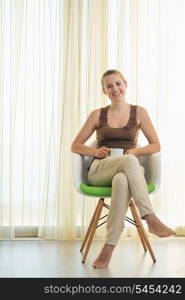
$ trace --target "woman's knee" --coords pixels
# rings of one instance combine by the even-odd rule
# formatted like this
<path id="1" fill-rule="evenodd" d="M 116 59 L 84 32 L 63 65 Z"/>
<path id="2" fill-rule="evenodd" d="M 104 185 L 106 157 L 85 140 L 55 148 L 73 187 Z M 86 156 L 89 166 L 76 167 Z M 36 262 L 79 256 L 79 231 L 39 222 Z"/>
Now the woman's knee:
<path id="1" fill-rule="evenodd" d="M 140 166 L 139 162 L 136 156 L 135 156 L 131 154 L 126 154 L 128 155 L 124 155 L 122 161 L 123 170 L 126 166 L 126 170 L 128 168 L 135 168 L 139 166 Z"/>
<path id="2" fill-rule="evenodd" d="M 123 156 L 127 159 L 126 160 L 132 163 L 139 163 L 139 162 L 136 156 L 132 154 L 125 154 L 125 156 Z"/>

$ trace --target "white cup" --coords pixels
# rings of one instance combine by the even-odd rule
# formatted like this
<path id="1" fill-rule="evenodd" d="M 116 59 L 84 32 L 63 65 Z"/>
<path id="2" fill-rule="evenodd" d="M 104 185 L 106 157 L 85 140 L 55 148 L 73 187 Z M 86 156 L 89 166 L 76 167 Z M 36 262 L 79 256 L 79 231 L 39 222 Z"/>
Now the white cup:
<path id="1" fill-rule="evenodd" d="M 122 156 L 124 153 L 124 149 L 122 148 L 111 148 L 110 155 L 113 156 Z"/>

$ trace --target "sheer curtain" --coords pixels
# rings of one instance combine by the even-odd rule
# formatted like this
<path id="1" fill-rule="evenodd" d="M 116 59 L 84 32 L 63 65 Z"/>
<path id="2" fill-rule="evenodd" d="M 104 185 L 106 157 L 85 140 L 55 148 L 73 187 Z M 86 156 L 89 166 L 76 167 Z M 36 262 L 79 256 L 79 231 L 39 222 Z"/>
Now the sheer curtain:
<path id="1" fill-rule="evenodd" d="M 0 186 L 0 227 L 1 238 L 12 238 L 16 236 L 34 234 L 42 238 L 57 239 L 74 238 L 84 219 L 83 208 L 84 201 L 74 190 L 72 179 L 71 144 L 77 129 L 81 126 L 90 111 L 102 104 L 100 82 L 101 74 L 105 71 L 107 64 L 107 23 L 107 1 L 65 0 L 24 0 L 10 1 L 0 0 L 1 27 L 0 36 L 1 45 L 0 66 L 1 122 L 1 160 L 0 171 L 1 175 Z M 89 206 L 95 206 L 95 200 Z"/>
<path id="2" fill-rule="evenodd" d="M 184 183 L 185 161 L 183 154 L 184 144 L 183 133 L 184 123 L 183 79 L 185 42 L 183 31 L 185 24 L 185 4 L 183 0 L 116 0 L 19 0 L 11 1 L 0 0 L 0 137 L 1 141 L 0 172 L 0 230 L 1 238 L 13 238 L 21 233 L 26 236 L 30 234 L 47 239 L 62 239 L 82 237 L 96 203 L 95 199 L 83 197 L 75 192 L 72 181 L 72 168 L 70 147 L 72 141 L 91 110 L 108 104 L 109 100 L 102 94 L 100 82 L 102 73 L 109 68 L 116 68 L 123 72 L 128 82 L 127 98 L 128 102 L 146 107 L 159 135 L 162 147 L 162 180 L 160 190 L 152 200 L 155 210 L 165 222 L 177 229 L 178 234 L 185 235 Z M 97 237 L 104 237 L 104 228 L 98 230 Z M 133 234 L 129 227 L 123 234 L 128 235 Z M 145 138 L 140 134 L 141 143 L 146 143 Z M 96 137 L 92 136 L 88 143 Z"/>
<path id="3" fill-rule="evenodd" d="M 1 65 L 0 69 L 1 75 L 1 176 L 0 184 L 1 188 L 1 195 L 0 204 L 2 236 L 14 238 L 17 228 L 23 228 L 26 236 L 31 227 L 33 231 L 41 222 L 41 213 L 43 209 L 45 196 L 44 192 L 47 188 L 47 198 L 55 199 L 52 208 L 56 206 L 55 188 L 58 178 L 56 170 L 59 159 L 59 143 L 61 132 L 61 104 L 59 100 L 61 96 L 61 90 L 60 85 L 62 81 L 61 58 L 63 51 L 62 45 L 63 29 L 60 25 L 63 14 L 63 1 L 16 1 L 1 1 Z M 48 182 L 47 177 L 48 171 L 52 176 L 52 182 Z"/>
<path id="4" fill-rule="evenodd" d="M 120 69 L 126 75 L 128 82 L 128 87 L 127 100 L 129 102 L 143 106 L 147 109 L 160 138 L 162 149 L 162 178 L 160 190 L 152 198 L 152 203 L 159 216 L 168 224 L 176 229 L 178 235 L 185 235 L 185 229 L 184 223 L 185 215 L 185 191 L 184 187 L 185 173 L 185 160 L 183 151 L 185 144 L 183 136 L 184 120 L 184 112 L 185 106 L 183 97 L 184 93 L 184 74 L 185 60 L 184 56 L 185 44 L 184 32 L 185 22 L 185 4 L 183 0 L 176 1 L 172 0 L 158 0 L 124 1 L 120 0 L 115 3 L 111 0 L 109 3 L 110 12 L 109 19 L 109 23 L 111 30 L 109 30 L 109 40 L 116 39 L 116 47 L 109 47 L 109 68 L 114 67 Z M 141 133 L 140 138 L 141 143 L 145 144 L 146 140 Z M 113 25 L 113 20 L 116 20 Z"/>
<path id="5" fill-rule="evenodd" d="M 98 102 L 101 97 L 100 82 L 101 73 L 106 69 L 106 46 L 107 36 L 106 32 L 107 28 L 106 23 L 106 1 L 94 1 L 64 1 L 63 14 L 64 12 L 63 29 L 63 41 L 62 45 L 64 53 L 62 58 L 63 64 L 62 72 L 64 77 L 60 83 L 61 93 L 61 97 L 58 101 L 62 101 L 61 111 L 57 111 L 61 116 L 59 148 L 58 159 L 56 166 L 58 168 L 55 196 L 53 200 L 53 191 L 48 199 L 48 191 L 46 186 L 44 197 L 44 205 L 42 222 L 40 229 L 39 236 L 45 238 L 55 238 L 60 239 L 73 238 L 79 235 L 79 230 L 83 232 L 82 225 L 87 215 L 91 214 L 96 201 L 94 200 L 88 203 L 87 209 L 82 207 L 87 205 L 85 199 L 74 191 L 72 175 L 72 158 L 70 149 L 72 140 L 77 132 L 76 129 L 82 125 L 88 114 L 91 110 L 100 105 Z M 53 182 L 53 177 L 52 173 L 48 171 L 47 176 L 47 184 Z M 50 161 L 54 157 L 49 150 Z M 49 204 L 52 209 L 47 209 Z"/>

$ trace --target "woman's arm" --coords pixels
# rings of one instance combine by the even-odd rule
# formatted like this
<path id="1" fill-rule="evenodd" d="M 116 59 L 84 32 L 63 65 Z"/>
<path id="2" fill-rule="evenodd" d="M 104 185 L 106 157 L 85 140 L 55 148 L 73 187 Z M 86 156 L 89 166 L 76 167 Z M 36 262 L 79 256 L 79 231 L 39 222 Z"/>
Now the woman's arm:
<path id="1" fill-rule="evenodd" d="M 99 119 L 100 109 L 98 109 L 91 112 L 85 123 L 76 137 L 73 142 L 71 147 L 71 151 L 75 153 L 78 153 L 83 155 L 92 156 L 99 158 L 103 158 L 107 156 L 110 150 L 106 147 L 102 147 L 98 149 L 97 148 L 85 146 L 84 144 L 91 135 L 92 135 L 96 128 L 96 124 L 97 124 Z"/>
<path id="2" fill-rule="evenodd" d="M 159 152 L 160 150 L 160 143 L 157 134 L 148 114 L 147 110 L 144 108 L 139 106 L 138 109 L 138 115 L 140 126 L 141 129 L 146 138 L 147 138 L 149 145 L 139 148 L 134 148 L 130 149 L 125 153 L 128 154 L 132 154 L 137 156 L 144 155 L 153 154 L 151 153 Z"/>
<path id="3" fill-rule="evenodd" d="M 92 111 L 81 129 L 77 135 L 72 143 L 71 150 L 72 152 L 82 154 L 82 155 L 95 156 L 96 150 L 96 148 L 85 146 L 84 144 L 93 133 L 95 131 L 96 125 L 98 118 L 99 110 L 95 110 L 93 111 Z"/>

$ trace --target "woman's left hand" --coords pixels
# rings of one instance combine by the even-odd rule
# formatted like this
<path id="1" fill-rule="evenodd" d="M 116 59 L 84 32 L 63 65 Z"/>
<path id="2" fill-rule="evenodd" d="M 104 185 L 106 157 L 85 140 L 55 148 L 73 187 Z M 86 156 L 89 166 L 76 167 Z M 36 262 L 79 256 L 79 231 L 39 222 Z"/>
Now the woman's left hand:
<path id="1" fill-rule="evenodd" d="M 137 148 L 132 148 L 128 150 L 124 153 L 127 154 L 131 154 L 137 156 L 138 150 L 137 152 Z"/>

